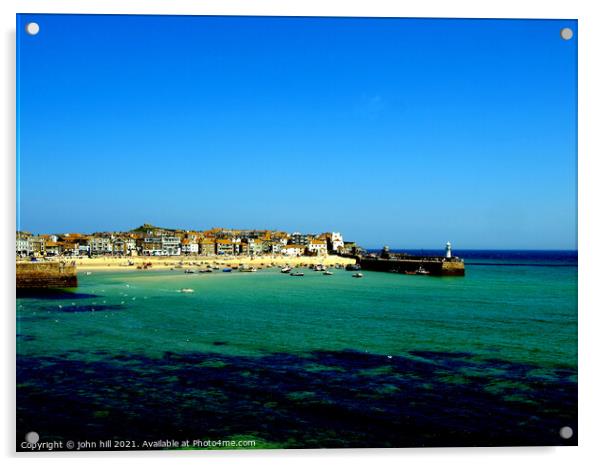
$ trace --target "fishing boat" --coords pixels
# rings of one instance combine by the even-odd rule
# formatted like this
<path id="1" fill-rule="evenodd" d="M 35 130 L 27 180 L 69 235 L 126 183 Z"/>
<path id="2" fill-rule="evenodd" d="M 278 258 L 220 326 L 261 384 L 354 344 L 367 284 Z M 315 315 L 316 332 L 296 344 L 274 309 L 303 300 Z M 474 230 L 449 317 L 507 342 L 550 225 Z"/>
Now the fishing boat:
<path id="1" fill-rule="evenodd" d="M 429 272 L 421 265 L 416 271 L 415 273 L 419 275 L 427 275 L 431 272 Z"/>
<path id="2" fill-rule="evenodd" d="M 304 276 L 304 273 L 302 272 L 294 272 L 290 273 L 290 276 Z"/>
<path id="3" fill-rule="evenodd" d="M 359 272 L 355 273 L 352 276 L 352 277 L 357 278 L 362 278 L 363 276 L 363 274 Z"/>
<path id="4" fill-rule="evenodd" d="M 292 271 L 292 267 L 286 266 L 281 269 L 281 273 L 283 273 L 287 274 L 291 272 Z"/>
<path id="5" fill-rule="evenodd" d="M 315 264 L 314 271 L 322 272 L 326 271 L 326 269 L 324 265 L 320 264 L 316 265 Z"/>
<path id="6" fill-rule="evenodd" d="M 226 272 L 232 272 L 232 268 L 227 268 L 229 267 L 225 268 L 221 271 Z"/>
<path id="7" fill-rule="evenodd" d="M 323 275 L 327 275 L 330 276 L 328 275 L 333 275 L 333 272 L 329 271 L 325 271 L 324 270 Z"/>
<path id="8" fill-rule="evenodd" d="M 416 271 L 410 271 L 406 270 L 405 272 L 404 270 L 404 274 L 409 275 L 416 275 Z"/>

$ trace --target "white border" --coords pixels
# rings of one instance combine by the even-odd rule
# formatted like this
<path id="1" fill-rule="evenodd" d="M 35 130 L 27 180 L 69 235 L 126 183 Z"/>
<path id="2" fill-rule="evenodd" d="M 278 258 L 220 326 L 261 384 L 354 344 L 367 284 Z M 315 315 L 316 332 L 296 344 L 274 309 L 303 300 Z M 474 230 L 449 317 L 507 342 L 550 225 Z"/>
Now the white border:
<path id="1" fill-rule="evenodd" d="M 18 1 L 4 0 L 0 3 L 2 11 L 2 60 L 0 68 L 3 109 L 0 113 L 3 151 L 2 164 L 2 250 L 3 263 L 0 294 L 6 304 L 2 310 L 4 327 L 1 399 L 3 403 L 0 439 L 4 456 L 14 461 L 14 351 L 15 346 L 14 295 L 14 263 L 12 254 L 15 228 L 15 115 L 14 78 L 15 13 L 110 13 L 133 14 L 202 14 L 310 16 L 367 16 L 513 18 L 577 18 L 579 22 L 579 268 L 579 387 L 580 397 L 579 448 L 517 448 L 290 451 L 178 452 L 88 453 L 77 456 L 67 453 L 20 455 L 28 464 L 33 458 L 62 463 L 67 457 L 102 465 L 108 459 L 126 458 L 137 463 L 170 460 L 216 463 L 236 459 L 252 464 L 279 463 L 305 464 L 309 462 L 321 464 L 363 464 L 368 461 L 378 461 L 384 464 L 399 464 L 404 461 L 469 465 L 544 462 L 551 465 L 584 464 L 594 462 L 601 432 L 599 356 L 602 303 L 596 289 L 600 287 L 602 257 L 600 243 L 602 239 L 598 199 L 602 199 L 600 186 L 601 122 L 596 117 L 601 104 L 602 73 L 598 55 L 602 55 L 602 26 L 600 14 L 594 2 L 568 0 L 562 1 L 535 1 L 515 0 L 497 1 L 449 0 L 408 2 L 379 0 L 307 0 L 303 1 L 265 0 L 103 0 L 22 0 Z"/>

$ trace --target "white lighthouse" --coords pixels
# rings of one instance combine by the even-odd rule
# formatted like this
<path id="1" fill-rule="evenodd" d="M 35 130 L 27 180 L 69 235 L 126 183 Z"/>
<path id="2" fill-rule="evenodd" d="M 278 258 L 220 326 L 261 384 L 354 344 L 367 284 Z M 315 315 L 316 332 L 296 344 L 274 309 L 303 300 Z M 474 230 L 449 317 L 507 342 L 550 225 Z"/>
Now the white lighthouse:
<path id="1" fill-rule="evenodd" d="M 450 259 L 452 258 L 452 254 L 451 243 L 448 241 L 446 244 L 446 248 L 445 257 L 446 259 Z"/>

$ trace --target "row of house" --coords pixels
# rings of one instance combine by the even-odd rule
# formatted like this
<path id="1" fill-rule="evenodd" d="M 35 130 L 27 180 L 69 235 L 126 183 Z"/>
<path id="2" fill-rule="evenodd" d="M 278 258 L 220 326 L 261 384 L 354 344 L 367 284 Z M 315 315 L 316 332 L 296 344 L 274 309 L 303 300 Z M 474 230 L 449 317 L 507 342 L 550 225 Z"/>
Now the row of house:
<path id="1" fill-rule="evenodd" d="M 25 232 L 17 232 L 16 245 L 16 254 L 21 257 L 30 256 L 99 256 L 103 255 L 126 256 L 140 255 L 144 256 L 217 255 L 249 255 L 253 256 L 271 254 L 291 256 L 312 255 L 320 256 L 329 254 L 356 253 L 350 248 L 356 244 L 344 242 L 341 233 L 335 232 L 316 234 L 289 233 L 280 231 L 262 230 L 237 230 L 216 228 L 204 231 L 169 230 L 145 225 L 130 232 L 99 233 L 88 235 L 76 233 L 41 235 L 35 235 Z"/>

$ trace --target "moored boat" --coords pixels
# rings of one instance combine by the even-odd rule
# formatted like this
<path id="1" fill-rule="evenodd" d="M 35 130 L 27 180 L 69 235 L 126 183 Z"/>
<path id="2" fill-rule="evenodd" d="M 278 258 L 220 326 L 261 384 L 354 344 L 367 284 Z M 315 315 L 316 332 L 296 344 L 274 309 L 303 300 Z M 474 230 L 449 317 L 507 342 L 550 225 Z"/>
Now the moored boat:
<path id="1" fill-rule="evenodd" d="M 226 272 L 232 272 L 232 268 L 227 268 L 229 267 L 225 268 L 221 271 Z"/>
<path id="2" fill-rule="evenodd" d="M 355 273 L 352 276 L 352 277 L 357 278 L 362 278 L 363 276 L 363 274 L 359 272 Z"/>
<path id="3" fill-rule="evenodd" d="M 290 276 L 304 276 L 304 273 L 302 272 L 294 272 L 290 273 Z"/>
<path id="4" fill-rule="evenodd" d="M 193 289 L 189 288 L 183 288 L 178 291 L 181 293 L 193 293 L 194 291 Z"/>
<path id="5" fill-rule="evenodd" d="M 361 266 L 358 264 L 349 264 L 344 268 L 348 271 L 357 271 L 361 270 Z"/>
<path id="6" fill-rule="evenodd" d="M 292 271 L 292 267 L 286 266 L 284 267 L 280 270 L 282 272 L 280 273 L 284 273 L 286 274 L 291 272 Z"/>
<path id="7" fill-rule="evenodd" d="M 323 275 L 327 275 L 330 276 L 328 275 L 333 275 L 333 272 L 329 271 L 325 271 L 324 270 Z"/>

